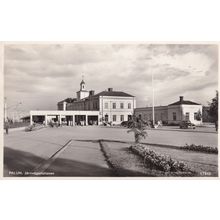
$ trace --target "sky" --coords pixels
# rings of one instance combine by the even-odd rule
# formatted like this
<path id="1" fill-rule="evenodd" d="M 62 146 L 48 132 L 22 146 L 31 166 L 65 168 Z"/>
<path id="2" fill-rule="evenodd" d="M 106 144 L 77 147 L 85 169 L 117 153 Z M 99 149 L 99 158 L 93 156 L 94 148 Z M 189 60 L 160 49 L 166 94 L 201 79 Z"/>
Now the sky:
<path id="1" fill-rule="evenodd" d="M 184 99 L 189 100 L 206 105 L 215 95 L 215 91 L 218 87 L 218 45 L 212 45 L 156 44 L 113 44 L 109 43 L 101 44 L 91 44 L 81 43 L 79 44 L 8 44 L 5 46 L 4 63 L 4 72 L 5 94 L 9 111 L 15 109 L 20 111 L 41 110 L 53 110 L 57 109 L 57 102 L 69 97 L 71 98 L 76 97 L 76 93 L 79 89 L 79 85 L 83 75 L 87 90 L 95 90 L 95 94 L 111 87 L 116 91 L 123 91 L 136 97 L 138 107 L 152 106 L 152 74 L 154 78 L 155 105 L 166 105 L 179 100 L 179 96 L 184 96 Z"/>

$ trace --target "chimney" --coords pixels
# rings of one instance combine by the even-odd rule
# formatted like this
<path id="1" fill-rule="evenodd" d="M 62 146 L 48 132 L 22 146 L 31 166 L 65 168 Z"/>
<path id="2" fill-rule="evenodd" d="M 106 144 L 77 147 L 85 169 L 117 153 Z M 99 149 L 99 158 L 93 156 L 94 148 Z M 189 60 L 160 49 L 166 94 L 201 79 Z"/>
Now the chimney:
<path id="1" fill-rule="evenodd" d="M 113 90 L 113 88 L 108 88 L 108 92 L 112 92 Z"/>
<path id="2" fill-rule="evenodd" d="M 94 90 L 90 90 L 89 92 L 89 96 L 93 96 L 95 93 L 95 91 Z"/>
<path id="3" fill-rule="evenodd" d="M 178 97 L 180 98 L 180 102 L 184 101 L 183 100 L 183 96 Z"/>

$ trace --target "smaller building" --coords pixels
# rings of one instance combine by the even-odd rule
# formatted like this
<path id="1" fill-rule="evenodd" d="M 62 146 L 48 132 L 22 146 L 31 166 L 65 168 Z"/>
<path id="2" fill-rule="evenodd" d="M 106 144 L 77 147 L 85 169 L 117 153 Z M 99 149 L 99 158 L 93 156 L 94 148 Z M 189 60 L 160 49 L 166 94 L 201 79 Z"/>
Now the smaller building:
<path id="1" fill-rule="evenodd" d="M 184 120 L 188 120 L 197 125 L 202 124 L 202 117 L 200 117 L 202 113 L 202 105 L 188 100 L 184 100 L 184 96 L 180 96 L 180 97 L 179 101 L 173 103 L 168 105 L 169 106 L 155 106 L 154 108 L 154 112 L 155 122 L 162 121 L 164 125 L 165 124 L 172 125 L 179 125 L 180 122 Z M 152 121 L 153 117 L 152 112 L 152 107 L 146 107 L 142 108 L 136 108 L 135 111 L 135 115 L 142 118 L 147 121 Z"/>

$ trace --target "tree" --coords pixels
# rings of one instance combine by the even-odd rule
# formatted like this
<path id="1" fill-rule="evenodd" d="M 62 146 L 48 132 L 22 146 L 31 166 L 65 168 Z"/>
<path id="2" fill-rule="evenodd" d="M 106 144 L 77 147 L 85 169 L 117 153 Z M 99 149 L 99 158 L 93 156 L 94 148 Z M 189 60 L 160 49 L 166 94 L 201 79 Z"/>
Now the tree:
<path id="1" fill-rule="evenodd" d="M 196 120 L 201 121 L 202 117 L 202 114 L 200 110 L 199 109 L 196 115 Z"/>
<path id="2" fill-rule="evenodd" d="M 134 132 L 135 142 L 136 143 L 140 143 L 140 141 L 142 138 L 146 138 L 147 134 L 146 129 L 146 125 L 142 119 L 140 118 L 135 117 L 137 116 L 133 116 L 131 122 L 130 127 L 129 125 L 130 130 L 126 131 L 129 132 L 127 133 Z"/>
<path id="3" fill-rule="evenodd" d="M 209 103 L 209 108 L 208 112 L 211 117 L 215 123 L 216 129 L 217 131 L 218 127 L 218 91 L 216 91 L 216 96 L 213 98 L 211 103 Z"/>

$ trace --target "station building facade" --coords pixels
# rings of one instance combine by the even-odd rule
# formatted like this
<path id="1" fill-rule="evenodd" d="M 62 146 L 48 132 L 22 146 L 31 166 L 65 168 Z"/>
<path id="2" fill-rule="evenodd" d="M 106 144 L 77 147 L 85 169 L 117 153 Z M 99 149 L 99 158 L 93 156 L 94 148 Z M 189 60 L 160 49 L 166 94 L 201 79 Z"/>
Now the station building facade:
<path id="1" fill-rule="evenodd" d="M 174 124 L 179 125 L 180 122 L 184 120 L 188 120 L 197 125 L 202 124 L 202 117 L 199 117 L 199 114 L 202 114 L 202 105 L 191 101 L 186 100 L 185 101 L 183 96 L 180 96 L 180 97 L 179 101 L 173 103 L 168 105 L 169 106 L 155 106 L 154 109 L 155 122 L 161 121 L 165 124 L 172 125 L 170 124 L 176 125 Z M 152 107 L 145 107 L 141 108 L 136 108 L 135 111 L 135 115 L 142 118 L 147 121 L 152 121 Z"/>
<path id="2" fill-rule="evenodd" d="M 33 124 L 34 122 L 39 123 L 45 123 L 46 125 L 51 121 L 57 121 L 62 124 L 64 123 L 68 125 L 98 125 L 104 122 L 109 123 L 115 125 L 121 124 L 122 121 L 126 121 L 130 119 L 134 113 L 134 109 L 136 108 L 136 101 L 135 97 L 127 93 L 120 91 L 114 91 L 113 88 L 109 88 L 105 91 L 95 94 L 95 90 L 87 91 L 85 83 L 83 79 L 80 84 L 80 90 L 76 92 L 76 98 L 67 98 L 57 103 L 57 110 L 53 111 L 30 111 L 30 123 Z"/>

